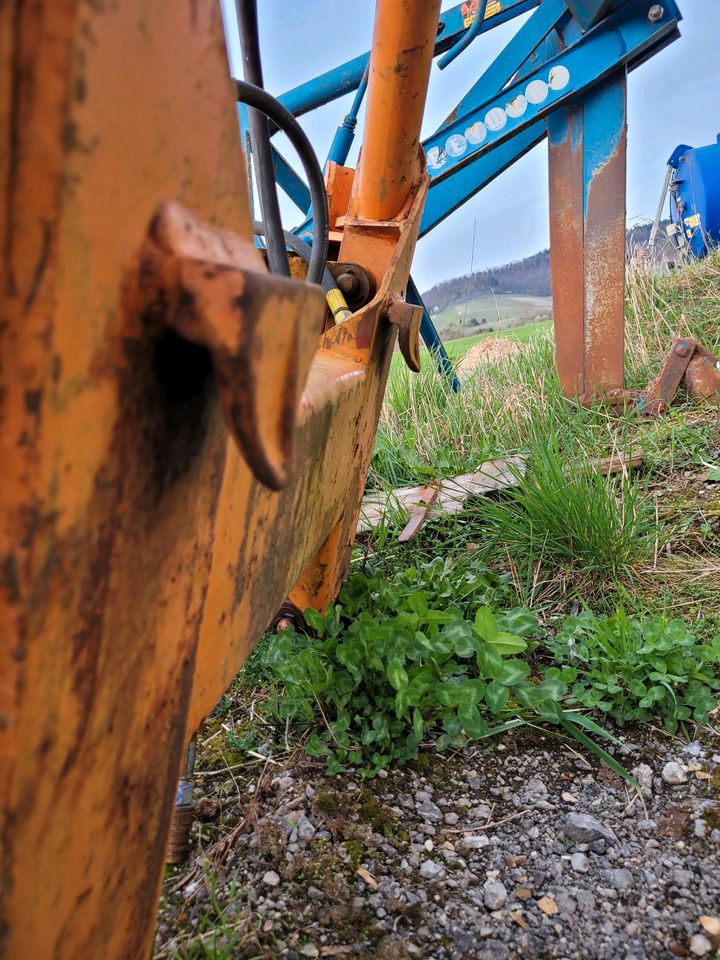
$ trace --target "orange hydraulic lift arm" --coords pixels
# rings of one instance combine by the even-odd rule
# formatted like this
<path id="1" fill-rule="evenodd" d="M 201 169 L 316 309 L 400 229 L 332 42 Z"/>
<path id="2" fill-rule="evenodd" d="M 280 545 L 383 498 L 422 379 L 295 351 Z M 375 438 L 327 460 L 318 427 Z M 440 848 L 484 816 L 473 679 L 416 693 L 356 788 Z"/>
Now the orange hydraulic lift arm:
<path id="1" fill-rule="evenodd" d="M 254 246 L 218 6 L 214 0 L 179 6 L 171 0 L 134 0 L 112 5 L 11 0 L 0 7 L 0 241 L 2 245 L 0 411 L 0 857 L 0 956 L 5 960 L 134 960 L 148 955 L 175 788 L 187 737 L 213 707 L 285 596 L 321 607 L 333 597 L 346 570 L 396 330 L 412 345 L 415 316 L 402 300 L 427 186 L 417 139 L 440 0 L 378 4 L 378 69 L 372 72 L 366 150 L 335 254 L 371 275 L 377 294 L 347 321 L 318 337 L 326 314 L 323 293 L 311 284 L 270 276 Z M 262 486 L 251 470 L 259 451 L 266 463 L 282 466 L 293 434 L 296 452 L 288 484 L 278 492 Z M 378 165 L 372 138 L 402 125 L 405 130 Z M 408 98 L 418 100 L 408 120 Z"/>

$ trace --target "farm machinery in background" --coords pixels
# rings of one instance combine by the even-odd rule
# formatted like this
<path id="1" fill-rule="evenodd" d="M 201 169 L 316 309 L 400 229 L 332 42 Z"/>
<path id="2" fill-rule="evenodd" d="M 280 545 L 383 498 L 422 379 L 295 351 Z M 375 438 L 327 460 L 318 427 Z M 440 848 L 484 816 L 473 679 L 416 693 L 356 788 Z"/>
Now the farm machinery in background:
<path id="1" fill-rule="evenodd" d="M 566 395 L 589 399 L 623 389 L 626 73 L 679 34 L 677 6 L 625 0 L 470 0 L 440 15 L 440 0 L 377 0 L 372 51 L 276 99 L 263 91 L 255 5 L 240 3 L 246 78 L 234 85 L 229 78 L 217 0 L 133 0 L 111 5 L 12 0 L 0 7 L 1 242 L 2 248 L 0 405 L 2 457 L 0 512 L 0 776 L 1 802 L 0 955 L 4 960 L 131 960 L 147 956 L 175 803 L 179 836 L 192 814 L 186 747 L 287 597 L 296 608 L 323 609 L 334 599 L 347 570 L 395 339 L 411 369 L 418 369 L 420 334 L 434 346 L 436 335 L 409 274 L 416 240 L 547 135 L 550 155 L 550 218 L 558 368 Z M 433 54 L 446 64 L 491 26 L 531 10 L 529 19 L 433 135 L 421 146 L 420 130 Z M 355 89 L 357 102 L 338 134 L 324 175 L 295 117 Z M 263 218 L 254 223 L 233 103 L 245 104 Z M 272 175 L 303 210 L 303 223 L 289 236 L 280 222 Z M 269 142 L 273 128 L 286 133 L 299 151 L 308 182 L 299 177 Z M 362 95 L 367 101 L 360 161 L 355 171 L 345 165 Z M 266 236 L 265 257 L 253 235 Z"/>
<path id="2" fill-rule="evenodd" d="M 670 197 L 670 222 L 666 229 L 667 235 L 675 248 L 681 255 L 702 258 L 720 243 L 720 133 L 716 143 L 695 149 L 685 144 L 678 145 L 668 159 L 666 174 L 649 240 L 649 249 L 653 249 L 659 229 L 666 198 Z"/>

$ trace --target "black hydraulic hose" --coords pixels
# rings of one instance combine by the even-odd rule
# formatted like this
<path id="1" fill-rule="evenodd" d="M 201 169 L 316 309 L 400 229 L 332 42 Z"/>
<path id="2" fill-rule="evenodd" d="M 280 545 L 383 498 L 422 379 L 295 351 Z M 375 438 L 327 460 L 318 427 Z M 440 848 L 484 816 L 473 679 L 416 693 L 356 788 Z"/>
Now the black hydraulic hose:
<path id="1" fill-rule="evenodd" d="M 335 318 L 336 322 L 341 323 L 348 319 L 352 314 L 346 302 L 343 294 L 329 268 L 325 265 L 321 284 L 326 293 L 327 302 Z M 302 258 L 308 264 L 312 255 L 312 247 L 300 238 L 289 231 L 284 231 L 286 245 Z M 266 236 L 265 224 L 259 221 L 254 221 L 253 227 L 255 235 Z"/>
<path id="2" fill-rule="evenodd" d="M 328 244 L 329 218 L 326 192 L 322 172 L 313 148 L 301 126 L 292 114 L 275 98 L 262 89 L 246 82 L 236 80 L 237 100 L 260 111 L 270 118 L 288 138 L 299 156 L 307 178 L 312 202 L 313 230 L 313 240 L 307 280 L 321 285 L 327 260 Z"/>
<path id="3" fill-rule="evenodd" d="M 289 276 L 290 272 L 283 235 L 283 230 L 273 166 L 269 122 L 266 113 L 250 108 L 249 115 L 252 151 L 262 217 L 267 226 L 267 249 L 269 266 L 272 273 Z M 256 0 L 237 0 L 236 5 L 241 44 L 245 80 L 259 88 L 263 88 L 263 78 L 259 44 L 259 37 Z"/>

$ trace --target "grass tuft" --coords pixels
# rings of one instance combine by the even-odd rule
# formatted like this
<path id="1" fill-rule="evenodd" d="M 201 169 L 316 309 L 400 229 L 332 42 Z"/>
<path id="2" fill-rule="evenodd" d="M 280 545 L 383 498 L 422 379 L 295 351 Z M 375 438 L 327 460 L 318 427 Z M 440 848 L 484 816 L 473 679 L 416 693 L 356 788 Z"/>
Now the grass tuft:
<path id="1" fill-rule="evenodd" d="M 481 499 L 471 512 L 472 521 L 480 526 L 485 540 L 483 553 L 496 563 L 551 573 L 567 587 L 568 580 L 586 595 L 595 594 L 607 584 L 631 575 L 634 568 L 650 559 L 656 548 L 657 530 L 649 504 L 630 480 L 609 481 L 588 463 L 582 467 L 576 462 L 569 464 L 561 457 L 556 440 L 549 439 L 546 444 L 533 448 L 525 476 L 499 500 Z"/>

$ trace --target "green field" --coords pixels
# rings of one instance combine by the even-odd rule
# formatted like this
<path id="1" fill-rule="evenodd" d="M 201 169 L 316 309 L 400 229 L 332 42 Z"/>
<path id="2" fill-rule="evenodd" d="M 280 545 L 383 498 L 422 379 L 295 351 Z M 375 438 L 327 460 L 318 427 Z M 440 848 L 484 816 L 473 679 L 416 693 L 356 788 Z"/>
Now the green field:
<path id="1" fill-rule="evenodd" d="M 525 344 L 552 329 L 552 320 L 547 320 L 527 324 L 497 332 L 493 331 L 455 340 L 442 340 L 450 358 L 458 361 L 473 346 L 482 340 L 497 336 L 503 338 L 513 339 Z M 393 370 L 405 364 L 397 348 L 392 359 L 392 366 Z M 423 367 L 431 363 L 428 350 L 422 345 L 421 350 Z"/>
<path id="2" fill-rule="evenodd" d="M 432 319 L 440 333 L 450 326 L 457 327 L 465 317 L 464 328 L 466 332 L 479 329 L 471 324 L 471 320 L 486 321 L 485 330 L 490 330 L 516 323 L 531 322 L 537 318 L 548 316 L 552 309 L 552 301 L 550 297 L 508 294 L 486 294 L 468 301 L 466 310 L 464 302 L 456 303 L 433 315 Z"/>
<path id="3" fill-rule="evenodd" d="M 527 342 L 552 328 L 552 320 L 533 322 L 520 326 L 496 332 L 485 333 L 456 340 L 445 341 L 445 346 L 449 355 L 453 358 L 458 359 L 464 355 L 471 347 L 482 340 L 495 336 L 516 340 L 523 343 Z"/>

